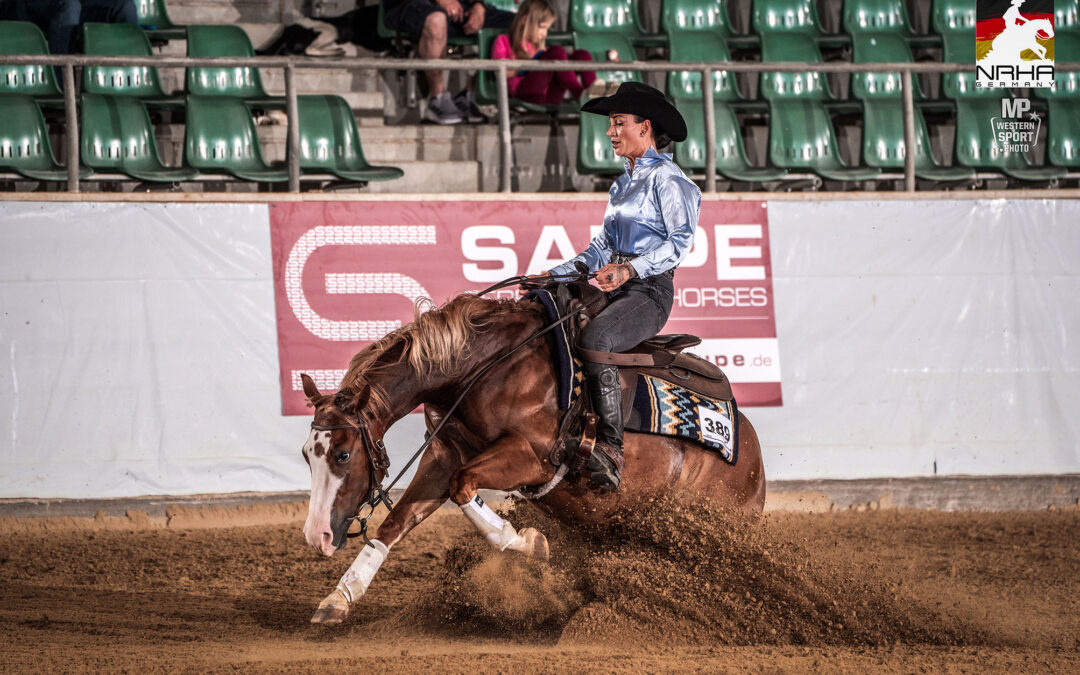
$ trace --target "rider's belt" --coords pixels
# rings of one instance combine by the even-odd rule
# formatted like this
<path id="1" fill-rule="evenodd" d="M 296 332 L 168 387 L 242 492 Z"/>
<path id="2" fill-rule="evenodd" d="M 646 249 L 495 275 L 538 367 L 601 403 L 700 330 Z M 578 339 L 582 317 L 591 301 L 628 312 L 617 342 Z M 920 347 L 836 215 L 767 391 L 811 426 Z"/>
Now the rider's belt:
<path id="1" fill-rule="evenodd" d="M 625 264 L 638 257 L 638 254 L 628 254 L 616 251 L 612 253 L 610 262 L 614 264 Z M 673 268 L 661 273 L 669 278 L 673 278 L 675 269 Z"/>

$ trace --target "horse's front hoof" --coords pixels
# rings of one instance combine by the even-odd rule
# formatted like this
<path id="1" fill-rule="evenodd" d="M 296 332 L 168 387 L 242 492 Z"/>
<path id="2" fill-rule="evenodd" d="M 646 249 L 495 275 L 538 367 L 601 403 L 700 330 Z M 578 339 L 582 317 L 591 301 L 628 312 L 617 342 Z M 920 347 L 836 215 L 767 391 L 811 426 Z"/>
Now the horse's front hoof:
<path id="1" fill-rule="evenodd" d="M 550 551 L 546 537 L 540 532 L 534 528 L 527 528 L 521 531 L 521 535 L 525 541 L 523 552 L 533 558 L 545 561 L 549 560 Z"/>
<path id="2" fill-rule="evenodd" d="M 323 600 L 310 620 L 311 624 L 340 624 L 348 614 L 349 610 L 349 604 L 340 590 L 336 590 Z"/>

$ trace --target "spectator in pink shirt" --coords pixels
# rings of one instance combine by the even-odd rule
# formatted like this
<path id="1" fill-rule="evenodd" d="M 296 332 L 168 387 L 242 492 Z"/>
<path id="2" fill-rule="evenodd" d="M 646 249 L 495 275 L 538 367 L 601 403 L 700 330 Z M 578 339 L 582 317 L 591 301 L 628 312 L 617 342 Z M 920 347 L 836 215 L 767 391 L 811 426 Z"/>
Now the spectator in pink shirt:
<path id="1" fill-rule="evenodd" d="M 548 47 L 546 43 L 547 34 L 556 19 L 555 11 L 547 0 L 523 0 L 510 26 L 509 33 L 498 36 L 492 46 L 491 59 L 523 59 L 593 61 L 587 50 L 576 50 L 570 56 L 563 47 L 556 45 Z M 558 104 L 568 91 L 573 99 L 577 99 L 597 79 L 593 71 L 519 71 L 508 74 L 508 92 L 511 97 L 527 102 L 548 105 Z"/>

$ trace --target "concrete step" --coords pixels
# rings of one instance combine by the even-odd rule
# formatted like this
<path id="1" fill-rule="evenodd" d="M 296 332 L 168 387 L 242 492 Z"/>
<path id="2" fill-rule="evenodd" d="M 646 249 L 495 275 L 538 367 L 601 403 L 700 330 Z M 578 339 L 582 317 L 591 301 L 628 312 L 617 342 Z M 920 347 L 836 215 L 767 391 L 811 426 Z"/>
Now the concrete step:
<path id="1" fill-rule="evenodd" d="M 395 164 L 408 161 L 475 161 L 477 157 L 475 128 L 462 125 L 455 127 L 442 127 L 435 125 L 361 126 L 360 132 L 364 156 L 373 163 Z M 283 126 L 258 127 L 260 142 L 267 161 L 284 160 L 287 141 L 287 129 Z"/>
<path id="2" fill-rule="evenodd" d="M 332 93 L 343 94 L 347 92 L 380 92 L 380 82 L 376 73 L 372 71 L 352 70 L 337 68 L 318 69 L 310 68 L 297 68 L 296 79 L 298 90 L 302 93 Z M 283 69 L 261 69 L 261 75 L 264 85 L 270 93 L 285 93 L 285 78 Z"/>
<path id="3" fill-rule="evenodd" d="M 366 191 L 376 193 L 471 193 L 479 191 L 480 182 L 479 178 L 480 168 L 479 162 L 473 161 L 398 161 L 393 164 L 404 171 L 404 176 L 398 180 L 368 183 Z"/>
<path id="4" fill-rule="evenodd" d="M 365 155 L 370 161 L 391 163 L 399 161 L 416 160 L 444 161 L 449 160 L 466 160 L 471 161 L 477 159 L 475 127 L 463 125 L 449 126 L 427 125 L 399 125 L 361 129 L 361 138 Z"/>
<path id="5" fill-rule="evenodd" d="M 224 2 L 217 0 L 169 0 L 167 4 L 168 14 L 175 24 L 196 24 L 282 22 L 290 11 L 301 11 L 306 0 L 231 0 Z"/>
<path id="6" fill-rule="evenodd" d="M 401 168 L 405 173 L 404 177 L 393 181 L 370 183 L 366 191 L 387 193 L 400 192 L 418 193 L 425 192 L 477 192 L 481 183 L 481 164 L 473 159 L 461 160 L 458 156 L 475 156 L 465 139 L 447 136 L 443 128 L 432 127 L 434 138 L 417 140 L 411 152 L 407 143 L 383 145 L 392 131 L 405 136 L 412 134 L 423 136 L 427 128 L 388 127 L 377 132 L 371 144 L 364 142 L 365 155 L 372 164 L 388 164 Z M 169 165 L 179 165 L 183 154 L 183 125 L 164 125 L 158 128 L 158 144 L 162 160 Z M 283 127 L 259 127 L 259 135 L 264 158 L 267 162 L 283 161 L 285 156 L 285 135 Z M 421 158 L 415 159 L 405 158 L 410 152 Z M 365 138 L 371 129 L 364 129 Z"/>
<path id="7" fill-rule="evenodd" d="M 298 78 L 298 93 L 302 95 L 307 94 L 332 94 L 341 95 L 358 116 L 382 118 L 386 102 L 384 93 L 380 91 L 359 91 L 348 89 L 323 88 L 309 85 L 303 78 Z M 181 72 L 173 72 L 169 73 L 161 72 L 161 79 L 164 90 L 168 92 L 175 92 L 179 95 L 184 95 L 185 81 Z M 281 88 L 267 88 L 269 95 L 284 97 L 285 93 L 283 85 Z"/>
<path id="8" fill-rule="evenodd" d="M 247 33 L 253 48 L 258 49 L 271 40 L 283 26 L 282 20 L 271 21 L 262 23 L 242 23 L 236 24 Z"/>
<path id="9" fill-rule="evenodd" d="M 267 22 L 251 23 L 237 23 L 233 21 L 213 21 L 203 17 L 193 21 L 180 21 L 170 11 L 170 17 L 176 23 L 183 25 L 213 25 L 223 23 L 238 25 L 246 32 L 253 47 L 257 50 L 273 37 L 283 25 L 281 20 L 272 20 Z M 163 55 L 182 56 L 186 54 L 186 40 L 176 39 L 163 44 L 155 46 L 155 50 Z"/>

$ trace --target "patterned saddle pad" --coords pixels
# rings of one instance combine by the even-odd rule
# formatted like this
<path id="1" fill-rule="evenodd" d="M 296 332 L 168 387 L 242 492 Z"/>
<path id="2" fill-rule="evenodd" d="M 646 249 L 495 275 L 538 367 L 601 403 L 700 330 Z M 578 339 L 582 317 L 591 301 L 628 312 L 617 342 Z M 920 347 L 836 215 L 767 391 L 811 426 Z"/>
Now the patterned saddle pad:
<path id="1" fill-rule="evenodd" d="M 632 412 L 625 430 L 682 438 L 695 442 L 715 452 L 728 463 L 735 464 L 737 459 L 738 440 L 737 405 L 734 400 L 726 401 L 712 399 L 685 389 L 675 384 L 652 376 L 639 374 Z"/>

